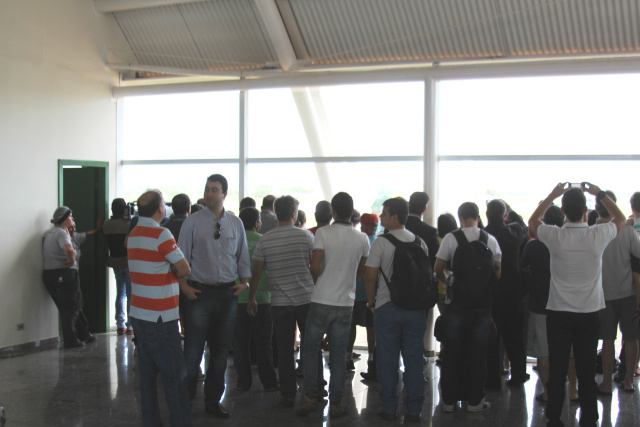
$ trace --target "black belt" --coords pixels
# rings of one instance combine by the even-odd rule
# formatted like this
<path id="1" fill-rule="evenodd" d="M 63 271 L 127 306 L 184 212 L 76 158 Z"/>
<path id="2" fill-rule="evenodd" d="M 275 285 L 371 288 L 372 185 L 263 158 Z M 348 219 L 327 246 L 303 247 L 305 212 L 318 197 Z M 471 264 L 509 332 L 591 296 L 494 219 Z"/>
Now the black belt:
<path id="1" fill-rule="evenodd" d="M 235 281 L 222 283 L 210 284 L 203 283 L 192 280 L 189 281 L 190 286 L 200 290 L 207 289 L 229 288 L 235 285 Z"/>

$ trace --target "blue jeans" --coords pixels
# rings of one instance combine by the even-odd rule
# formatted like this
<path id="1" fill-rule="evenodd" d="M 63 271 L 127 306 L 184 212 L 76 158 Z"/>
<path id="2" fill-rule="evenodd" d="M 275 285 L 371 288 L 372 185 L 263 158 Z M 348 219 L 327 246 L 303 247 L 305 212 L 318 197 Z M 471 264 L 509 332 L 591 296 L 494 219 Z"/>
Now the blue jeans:
<path id="1" fill-rule="evenodd" d="M 460 400 L 466 400 L 472 405 L 477 405 L 484 397 L 484 386 L 487 375 L 487 352 L 491 322 L 491 312 L 490 308 L 482 309 L 464 309 L 452 305 L 448 310 L 444 319 L 444 335 L 442 343 L 445 353 L 442 359 L 440 384 L 442 391 L 442 399 L 444 403 L 451 404 Z"/>
<path id="2" fill-rule="evenodd" d="M 278 352 L 278 372 L 281 390 L 281 395 L 286 398 L 291 398 L 296 396 L 297 389 L 294 354 L 293 349 L 295 341 L 295 335 L 296 323 L 300 330 L 302 343 L 304 348 L 304 343 L 306 327 L 306 321 L 310 304 L 306 304 L 298 306 L 271 306 Z M 318 363 L 323 363 L 321 358 Z"/>
<path id="3" fill-rule="evenodd" d="M 320 350 L 323 337 L 326 332 L 329 338 L 330 352 L 330 374 L 329 396 L 331 404 L 336 405 L 341 403 L 344 392 L 344 385 L 346 373 L 346 352 L 351 326 L 352 306 L 344 307 L 321 304 L 312 302 L 307 316 L 305 336 L 303 348 L 304 364 L 303 364 L 305 395 L 316 399 L 318 390 L 318 360 L 322 361 Z"/>
<path id="4" fill-rule="evenodd" d="M 116 293 L 117 291 L 115 302 L 115 319 L 118 328 L 128 328 L 131 322 L 125 321 L 124 303 L 126 298 L 126 305 L 127 321 L 130 311 L 131 289 L 131 281 L 128 267 L 119 269 L 113 268 L 116 281 Z"/>
<path id="5" fill-rule="evenodd" d="M 133 318 L 130 320 L 136 332 L 138 355 L 138 363 L 140 379 L 141 401 L 143 425 L 147 427 L 157 427 L 162 425 L 157 394 L 157 379 L 158 373 L 162 373 L 162 380 L 172 427 L 191 426 L 191 410 L 186 387 L 186 370 L 181 345 L 181 341 L 177 320 L 163 322 L 159 319 L 156 323 Z"/>
<path id="6" fill-rule="evenodd" d="M 196 299 L 188 301 L 188 307 L 185 322 L 186 335 L 185 336 L 184 353 L 187 366 L 187 382 L 190 399 L 195 399 L 197 384 L 197 376 L 199 372 L 199 366 L 203 356 L 205 340 L 208 345 L 210 353 L 209 365 L 207 369 L 204 390 L 205 403 L 211 404 L 219 402 L 225 390 L 225 373 L 227 365 L 228 352 L 231 348 L 236 320 L 237 298 L 229 288 L 220 287 L 216 288 L 208 286 L 199 287 L 192 285 L 202 290 Z"/>
<path id="7" fill-rule="evenodd" d="M 549 362 L 548 401 L 545 414 L 549 421 L 547 425 L 551 427 L 562 426 L 560 419 L 565 397 L 565 381 L 568 369 L 569 360 L 572 344 L 575 361 L 580 401 L 580 426 L 585 427 L 596 426 L 599 417 L 597 405 L 597 385 L 595 380 L 596 370 L 595 366 L 600 328 L 600 321 L 599 312 L 586 313 L 566 312 L 547 310 L 547 336 L 549 348 Z"/>
<path id="8" fill-rule="evenodd" d="M 376 364 L 378 377 L 381 387 L 380 394 L 384 410 L 389 413 L 395 413 L 398 405 L 398 396 L 397 392 L 398 384 L 399 357 L 401 353 L 405 369 L 403 377 L 404 387 L 406 394 L 404 401 L 409 414 L 420 414 L 424 400 L 423 351 L 423 339 L 426 329 L 426 318 L 424 310 L 406 310 L 398 307 L 392 302 L 388 302 L 375 310 L 374 325 L 376 336 Z"/>
<path id="9" fill-rule="evenodd" d="M 250 354 L 250 337 L 254 338 L 259 377 L 264 388 L 275 388 L 277 384 L 277 377 L 273 366 L 272 347 L 272 317 L 270 304 L 259 304 L 255 318 L 247 313 L 247 303 L 238 304 L 233 349 L 234 363 L 238 376 L 238 386 L 243 389 L 249 389 L 252 384 L 252 378 Z"/>

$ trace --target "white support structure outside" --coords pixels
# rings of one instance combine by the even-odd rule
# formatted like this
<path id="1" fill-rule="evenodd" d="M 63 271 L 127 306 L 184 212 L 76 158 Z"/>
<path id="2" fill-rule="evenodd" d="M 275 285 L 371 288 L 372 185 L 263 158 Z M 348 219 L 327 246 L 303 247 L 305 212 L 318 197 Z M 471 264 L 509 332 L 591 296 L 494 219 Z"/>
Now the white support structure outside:
<path id="1" fill-rule="evenodd" d="M 323 143 L 326 139 L 325 129 L 323 129 L 319 115 L 315 108 L 318 104 L 314 101 L 314 97 L 310 88 L 296 89 L 292 89 L 292 94 L 300 116 L 301 121 L 303 125 L 312 156 L 317 157 L 324 157 Z M 325 163 L 316 163 L 315 165 L 321 187 L 325 200 L 330 200 L 333 195 L 331 183 L 330 165 Z"/>
<path id="2" fill-rule="evenodd" d="M 239 160 L 238 158 L 239 166 L 239 197 L 241 201 L 244 198 L 247 192 L 248 183 L 247 178 L 248 175 L 247 170 L 248 144 L 248 99 L 249 101 L 248 91 L 240 91 L 239 96 Z"/>
<path id="3" fill-rule="evenodd" d="M 424 83 L 424 172 L 423 176 L 424 182 L 424 191 L 430 196 L 430 201 L 425 212 L 423 220 L 428 224 L 435 225 L 438 199 L 437 170 L 438 166 L 437 133 L 437 92 L 438 86 L 436 81 L 428 77 Z"/>

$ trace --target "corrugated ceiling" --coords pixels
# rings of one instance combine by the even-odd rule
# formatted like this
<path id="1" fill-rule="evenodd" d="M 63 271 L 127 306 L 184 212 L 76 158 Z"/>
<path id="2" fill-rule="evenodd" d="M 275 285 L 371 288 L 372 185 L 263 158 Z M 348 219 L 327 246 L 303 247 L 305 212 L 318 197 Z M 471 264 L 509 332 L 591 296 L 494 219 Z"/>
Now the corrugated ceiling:
<path id="1" fill-rule="evenodd" d="M 169 3 L 157 0 L 159 6 L 145 7 L 151 0 L 131 0 L 139 3 L 139 8 L 111 11 L 128 42 L 137 63 L 110 64 L 117 67 L 178 74 L 243 73 L 254 70 L 279 70 L 281 64 L 290 64 L 292 58 L 279 58 L 277 52 L 295 51 L 291 70 L 400 63 L 486 60 L 490 58 L 520 59 L 542 57 L 640 53 L 640 0 L 314 0 L 218 0 Z M 290 44 L 282 50 L 282 40 L 271 40 L 272 31 L 285 30 Z M 110 4 L 110 0 L 94 0 L 97 10 Z M 275 8 L 277 19 L 264 12 L 266 6 Z"/>

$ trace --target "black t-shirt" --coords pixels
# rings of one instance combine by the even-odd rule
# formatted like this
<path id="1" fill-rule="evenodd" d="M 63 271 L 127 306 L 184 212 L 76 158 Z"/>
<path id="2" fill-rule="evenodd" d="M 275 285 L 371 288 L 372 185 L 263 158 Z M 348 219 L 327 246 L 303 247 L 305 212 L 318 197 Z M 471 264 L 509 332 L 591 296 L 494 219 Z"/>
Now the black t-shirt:
<path id="1" fill-rule="evenodd" d="M 501 276 L 499 280 L 499 298 L 506 300 L 513 298 L 519 299 L 526 294 L 526 287 L 524 287 L 521 275 L 519 259 L 520 255 L 520 249 L 527 236 L 527 228 L 519 215 L 512 211 L 509 217 L 512 222 L 507 224 L 501 223 L 495 224 L 491 223 L 485 227 L 485 231 L 494 236 L 498 242 L 502 253 L 501 266 Z"/>
<path id="2" fill-rule="evenodd" d="M 435 265 L 436 255 L 440 246 L 437 229 L 423 222 L 420 218 L 413 216 L 409 216 L 405 225 L 406 229 L 423 240 L 427 246 L 428 252 L 432 267 Z"/>
<path id="3" fill-rule="evenodd" d="M 529 290 L 529 308 L 532 312 L 540 314 L 545 314 L 548 300 L 550 285 L 550 254 L 548 249 L 545 244 L 536 239 L 528 241 L 525 247 L 520 262 L 523 273 L 525 285 Z"/>

